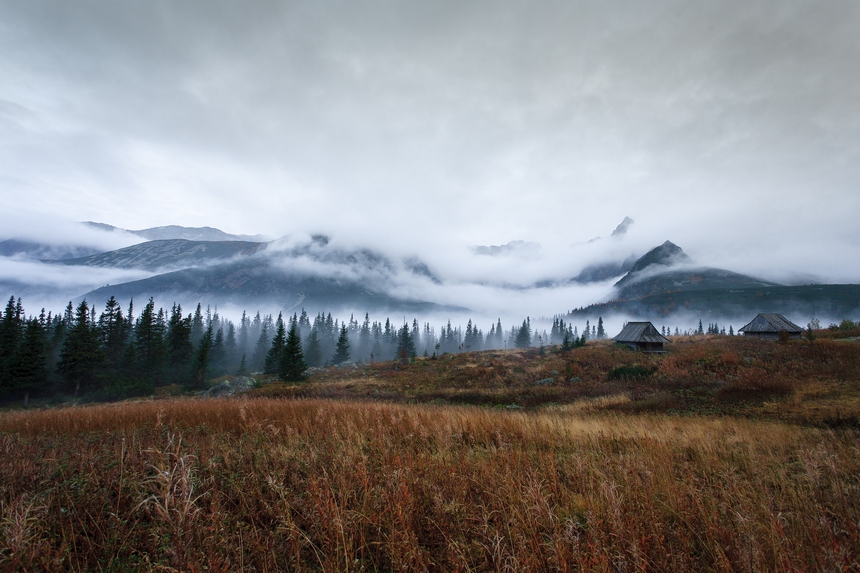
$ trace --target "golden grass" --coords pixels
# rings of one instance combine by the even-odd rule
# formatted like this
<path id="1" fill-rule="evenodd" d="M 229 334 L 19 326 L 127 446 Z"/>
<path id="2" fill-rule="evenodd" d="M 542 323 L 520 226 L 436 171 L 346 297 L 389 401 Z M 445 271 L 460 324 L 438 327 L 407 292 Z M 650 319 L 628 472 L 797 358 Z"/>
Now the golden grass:
<path id="1" fill-rule="evenodd" d="M 587 399 L 530 412 L 482 408 L 305 399 L 161 400 L 0 414 L 0 566 L 9 571 L 713 571 L 857 570 L 860 542 L 860 434 L 854 429 L 833 430 L 746 419 L 606 413 L 608 408 L 622 407 L 632 399 L 621 394 Z"/>

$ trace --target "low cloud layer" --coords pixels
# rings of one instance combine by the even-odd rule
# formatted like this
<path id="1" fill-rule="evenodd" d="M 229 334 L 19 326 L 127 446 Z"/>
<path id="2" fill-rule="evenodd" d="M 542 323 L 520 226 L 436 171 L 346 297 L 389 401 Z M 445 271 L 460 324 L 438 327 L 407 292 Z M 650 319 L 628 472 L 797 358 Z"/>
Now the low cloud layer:
<path id="1" fill-rule="evenodd" d="M 747 3 L 665 1 L 602 3 L 449 2 L 415 3 L 185 2 L 180 5 L 99 0 L 83 4 L 0 1 L 0 198 L 20 216 L 1 234 L 118 247 L 131 243 L 127 237 L 86 233 L 55 221 L 96 220 L 131 229 L 173 224 L 217 227 L 229 232 L 277 236 L 325 233 L 339 246 L 377 250 L 396 260 L 418 257 L 469 305 L 476 282 L 488 289 L 565 281 L 592 264 L 639 255 L 668 239 L 681 246 L 695 261 L 782 282 L 860 282 L 860 231 L 855 220 L 860 208 L 860 118 L 857 114 L 860 6 L 847 0 Z M 473 296 L 476 303 L 498 297 L 498 306 L 548 307 L 558 293 L 560 308 L 586 303 L 591 291 L 535 290 L 514 302 L 511 288 Z M 509 246 L 513 240 L 541 246 L 515 258 L 476 256 L 471 246 Z M 625 215 L 636 221 L 622 237 L 610 235 Z"/>

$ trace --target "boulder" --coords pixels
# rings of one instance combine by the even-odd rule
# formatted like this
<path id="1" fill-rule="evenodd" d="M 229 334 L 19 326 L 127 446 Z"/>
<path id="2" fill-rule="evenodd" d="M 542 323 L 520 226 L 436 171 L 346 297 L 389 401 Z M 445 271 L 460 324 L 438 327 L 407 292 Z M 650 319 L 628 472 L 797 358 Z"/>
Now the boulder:
<path id="1" fill-rule="evenodd" d="M 231 380 L 226 380 L 219 383 L 203 393 L 203 397 L 229 397 L 241 392 L 249 390 L 255 387 L 255 380 L 246 376 L 242 376 Z"/>

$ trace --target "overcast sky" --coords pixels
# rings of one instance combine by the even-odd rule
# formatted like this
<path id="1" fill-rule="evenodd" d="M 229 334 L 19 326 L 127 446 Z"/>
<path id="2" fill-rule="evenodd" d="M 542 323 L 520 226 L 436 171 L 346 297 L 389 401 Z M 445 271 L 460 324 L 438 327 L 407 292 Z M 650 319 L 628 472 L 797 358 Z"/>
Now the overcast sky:
<path id="1" fill-rule="evenodd" d="M 517 239 L 565 247 L 608 233 L 626 216 L 632 217 L 645 250 L 669 238 L 708 263 L 776 278 L 797 271 L 832 281 L 860 281 L 860 40 L 860 4 L 854 0 L 752 2 L 748 1 L 424 1 L 86 1 L 0 0 L 0 199 L 28 225 L 53 218 L 100 221 L 131 229 L 171 224 L 217 227 L 229 232 L 279 236 L 294 232 L 327 232 L 349 242 L 416 252 L 438 264 L 474 244 L 502 244 Z"/>

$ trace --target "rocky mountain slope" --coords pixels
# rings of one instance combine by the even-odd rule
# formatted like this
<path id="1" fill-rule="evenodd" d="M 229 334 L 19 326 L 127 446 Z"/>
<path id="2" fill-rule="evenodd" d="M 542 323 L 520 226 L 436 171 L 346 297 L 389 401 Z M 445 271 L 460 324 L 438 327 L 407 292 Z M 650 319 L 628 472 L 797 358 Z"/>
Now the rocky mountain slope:
<path id="1" fill-rule="evenodd" d="M 208 227 L 186 227 L 174 225 L 162 226 L 137 230 L 122 229 L 114 226 L 102 223 L 87 221 L 82 224 L 102 230 L 112 232 L 117 231 L 126 232 L 150 240 L 160 240 L 181 239 L 193 241 L 241 241 L 262 242 L 266 239 L 260 235 L 236 235 L 227 233 L 216 228 Z"/>
<path id="2" fill-rule="evenodd" d="M 134 268 L 153 271 L 166 269 L 177 270 L 184 268 L 204 266 L 236 257 L 250 256 L 264 249 L 265 243 L 241 241 L 194 241 L 182 239 L 171 239 L 167 240 L 154 240 L 116 250 L 78 258 L 65 259 L 59 262 L 69 265 L 123 268 Z"/>
<path id="3" fill-rule="evenodd" d="M 627 274 L 614 285 L 617 290 L 616 299 L 621 300 L 632 300 L 659 293 L 678 291 L 715 289 L 736 289 L 778 286 L 776 283 L 722 269 L 696 265 L 688 255 L 678 246 L 668 240 L 661 245 L 651 250 L 633 264 Z"/>

